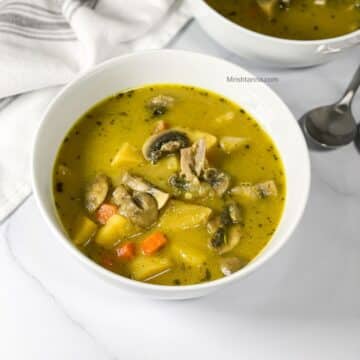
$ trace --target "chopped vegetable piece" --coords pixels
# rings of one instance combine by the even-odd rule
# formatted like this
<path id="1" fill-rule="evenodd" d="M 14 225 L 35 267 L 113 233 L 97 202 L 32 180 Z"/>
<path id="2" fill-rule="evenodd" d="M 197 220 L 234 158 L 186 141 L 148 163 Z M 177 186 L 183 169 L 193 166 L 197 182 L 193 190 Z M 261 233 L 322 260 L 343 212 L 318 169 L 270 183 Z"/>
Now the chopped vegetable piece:
<path id="1" fill-rule="evenodd" d="M 157 168 L 161 176 L 161 174 L 160 165 L 166 167 L 166 169 L 172 172 L 176 172 L 179 170 L 180 166 L 179 161 L 177 156 L 172 155 L 163 159 L 158 163 L 159 167 Z"/>
<path id="2" fill-rule="evenodd" d="M 203 265 L 206 261 L 206 254 L 202 250 L 198 248 L 194 245 L 189 243 L 185 241 L 179 242 L 175 242 L 171 246 L 171 251 L 175 259 L 188 265 L 193 267 L 197 267 Z"/>
<path id="3" fill-rule="evenodd" d="M 135 243 L 131 242 L 127 242 L 119 246 L 115 249 L 117 255 L 120 259 L 127 260 L 127 261 L 131 260 L 135 257 L 136 249 Z"/>
<path id="4" fill-rule="evenodd" d="M 103 254 L 100 260 L 100 264 L 105 267 L 105 268 L 110 269 L 114 266 L 114 259 L 108 254 Z"/>
<path id="5" fill-rule="evenodd" d="M 149 236 L 149 237 L 145 238 L 141 244 L 141 249 L 144 255 L 151 255 L 155 253 L 160 249 L 167 243 L 167 239 L 163 233 L 159 231 L 157 231 Z"/>
<path id="6" fill-rule="evenodd" d="M 172 264 L 171 260 L 167 257 L 147 256 L 141 255 L 136 257 L 133 261 L 129 263 L 129 266 L 132 277 L 136 280 L 149 280 L 166 272 L 171 270 Z"/>
<path id="7" fill-rule="evenodd" d="M 237 186 L 231 189 L 231 194 L 233 195 L 240 200 L 247 201 L 256 201 L 259 197 L 258 198 L 258 193 L 254 186 L 250 183 L 242 183 Z"/>
<path id="8" fill-rule="evenodd" d="M 220 146 L 223 151 L 228 154 L 229 154 L 240 149 L 242 146 L 250 144 L 249 143 L 249 139 L 244 137 L 239 137 L 225 136 L 220 138 Z"/>
<path id="9" fill-rule="evenodd" d="M 111 166 L 120 168 L 121 167 L 136 165 L 142 162 L 143 160 L 141 155 L 137 148 L 127 142 L 124 142 L 118 151 L 115 155 L 111 162 Z"/>
<path id="10" fill-rule="evenodd" d="M 276 197 L 278 194 L 277 186 L 273 180 L 269 180 L 271 181 L 267 181 L 260 183 L 256 184 L 246 183 L 242 183 L 232 189 L 231 193 L 240 200 L 247 201 L 254 201 L 265 198 L 270 197 Z"/>
<path id="11" fill-rule="evenodd" d="M 103 203 L 98 209 L 96 212 L 96 218 L 99 223 L 105 225 L 111 217 L 117 213 L 118 207 L 115 205 L 107 203 Z"/>
<path id="12" fill-rule="evenodd" d="M 137 227 L 132 224 L 128 219 L 118 214 L 112 216 L 102 228 L 100 228 L 95 237 L 95 242 L 100 245 L 106 248 L 110 248 L 114 245 L 119 241 L 123 239 L 132 235 L 136 234 L 138 231 Z"/>
<path id="13" fill-rule="evenodd" d="M 96 231 L 98 227 L 96 223 L 95 223 L 86 216 L 84 215 L 80 215 L 75 221 L 72 232 L 71 237 L 76 245 L 81 245 L 85 243 L 92 238 Z"/>
<path id="14" fill-rule="evenodd" d="M 206 224 L 212 211 L 210 208 L 203 206 L 191 204 L 176 200 L 170 200 L 168 205 L 165 211 L 159 221 L 159 228 L 166 230 L 178 230 L 192 228 Z"/>

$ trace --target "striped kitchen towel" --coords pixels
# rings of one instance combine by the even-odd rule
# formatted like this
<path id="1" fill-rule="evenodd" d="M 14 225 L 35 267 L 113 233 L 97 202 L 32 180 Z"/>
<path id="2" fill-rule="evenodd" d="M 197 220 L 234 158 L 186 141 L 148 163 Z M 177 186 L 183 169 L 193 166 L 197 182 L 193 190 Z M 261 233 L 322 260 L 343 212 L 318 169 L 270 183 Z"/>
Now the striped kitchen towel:
<path id="1" fill-rule="evenodd" d="M 0 222 L 6 218 L 24 199 L 31 191 L 29 183 L 29 157 L 32 138 L 43 110 L 56 93 L 60 86 L 70 81 L 75 75 L 106 59 L 129 52 L 164 47 L 190 18 L 185 0 L 0 0 Z"/>

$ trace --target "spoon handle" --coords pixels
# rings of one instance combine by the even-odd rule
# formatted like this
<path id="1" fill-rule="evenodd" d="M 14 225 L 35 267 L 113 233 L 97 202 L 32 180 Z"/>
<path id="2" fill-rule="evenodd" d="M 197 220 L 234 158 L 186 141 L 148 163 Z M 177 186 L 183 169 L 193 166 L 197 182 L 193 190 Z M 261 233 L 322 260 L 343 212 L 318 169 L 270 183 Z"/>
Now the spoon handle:
<path id="1" fill-rule="evenodd" d="M 351 82 L 348 87 L 343 96 L 339 102 L 339 104 L 343 105 L 347 105 L 350 106 L 354 96 L 360 85 L 360 66 L 359 66 Z"/>

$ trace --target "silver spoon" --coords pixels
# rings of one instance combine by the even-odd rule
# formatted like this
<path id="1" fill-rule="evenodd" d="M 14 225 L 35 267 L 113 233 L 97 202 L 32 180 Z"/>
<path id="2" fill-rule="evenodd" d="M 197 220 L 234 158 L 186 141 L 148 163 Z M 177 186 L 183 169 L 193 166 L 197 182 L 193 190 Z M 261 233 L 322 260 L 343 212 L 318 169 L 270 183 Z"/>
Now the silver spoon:
<path id="1" fill-rule="evenodd" d="M 317 108 L 303 115 L 300 121 L 304 126 L 305 133 L 310 137 L 312 141 L 325 148 L 334 148 L 349 144 L 354 140 L 357 133 L 357 128 L 355 120 L 352 114 L 351 107 L 352 101 L 355 94 L 360 85 L 360 66 L 359 66 L 351 82 L 342 98 L 334 104 Z"/>

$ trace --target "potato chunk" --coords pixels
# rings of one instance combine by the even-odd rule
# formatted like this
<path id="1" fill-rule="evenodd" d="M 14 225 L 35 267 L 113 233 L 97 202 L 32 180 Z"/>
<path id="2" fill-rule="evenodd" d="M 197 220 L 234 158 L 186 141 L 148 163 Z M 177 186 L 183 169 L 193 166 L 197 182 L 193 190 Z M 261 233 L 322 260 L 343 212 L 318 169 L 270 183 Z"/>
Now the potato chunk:
<path id="1" fill-rule="evenodd" d="M 240 149 L 241 147 L 249 144 L 249 139 L 244 137 L 239 137 L 225 136 L 220 138 L 220 146 L 223 151 L 228 154 L 229 154 Z"/>
<path id="2" fill-rule="evenodd" d="M 198 205 L 190 204 L 181 201 L 175 200 L 171 200 L 168 205 L 159 222 L 159 227 L 165 230 L 180 230 L 192 228 L 206 224 L 212 211 L 210 208 Z"/>
<path id="3" fill-rule="evenodd" d="M 163 273 L 170 270 L 172 266 L 172 262 L 169 258 L 161 256 L 146 256 L 140 255 L 135 258 L 130 264 L 130 270 L 132 277 L 136 280 L 141 280 L 139 281 L 147 280 Z"/>
<path id="4" fill-rule="evenodd" d="M 255 187 L 250 183 L 242 183 L 232 189 L 231 190 L 231 194 L 233 195 L 240 200 L 251 201 L 255 201 L 259 198 Z"/>
<path id="5" fill-rule="evenodd" d="M 78 216 L 74 223 L 72 232 L 71 237 L 76 245 L 81 245 L 83 244 L 93 237 L 98 227 L 97 224 L 90 219 L 86 216 L 85 215 L 82 215 Z"/>
<path id="6" fill-rule="evenodd" d="M 277 186 L 273 180 L 269 180 L 271 181 L 267 181 L 260 183 L 255 184 L 247 183 L 242 183 L 232 189 L 231 192 L 234 196 L 240 200 L 247 201 L 254 201 L 265 198 L 270 197 L 276 197 L 278 194 Z"/>
<path id="7" fill-rule="evenodd" d="M 142 162 L 144 160 L 143 159 L 140 153 L 137 148 L 127 142 L 126 142 L 124 143 L 123 143 L 118 151 L 115 155 L 111 162 L 111 166 L 114 167 L 119 167 L 136 165 Z"/>
<path id="8" fill-rule="evenodd" d="M 164 162 L 166 168 L 171 171 L 176 172 L 178 171 L 180 167 L 179 160 L 176 156 L 172 155 L 164 159 L 162 162 Z"/>
<path id="9" fill-rule="evenodd" d="M 203 265 L 206 261 L 206 256 L 203 251 L 202 251 L 195 246 L 184 241 L 185 242 L 177 242 L 171 245 L 171 251 L 175 259 L 186 264 L 190 266 L 197 267 Z"/>
<path id="10" fill-rule="evenodd" d="M 179 171 L 180 166 L 178 157 L 174 155 L 171 155 L 160 160 L 155 164 L 154 165 L 150 165 L 150 169 L 149 171 L 153 172 L 158 178 L 162 178 L 167 180 L 169 176 L 178 171 Z"/>
<path id="11" fill-rule="evenodd" d="M 101 227 L 95 237 L 95 242 L 100 245 L 106 248 L 111 248 L 116 243 L 121 240 L 136 233 L 138 229 L 126 218 L 118 214 L 116 214 L 111 217 L 103 227 Z"/>

